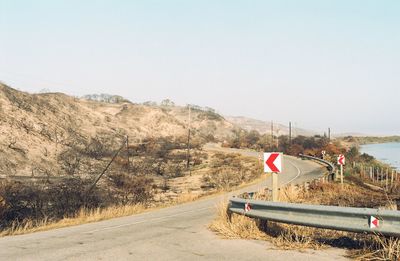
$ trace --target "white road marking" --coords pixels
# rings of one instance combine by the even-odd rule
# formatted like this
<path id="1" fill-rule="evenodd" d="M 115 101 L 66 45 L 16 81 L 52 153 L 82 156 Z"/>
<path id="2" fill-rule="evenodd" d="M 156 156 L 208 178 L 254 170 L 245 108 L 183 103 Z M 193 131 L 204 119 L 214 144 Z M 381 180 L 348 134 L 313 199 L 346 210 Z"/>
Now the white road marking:
<path id="1" fill-rule="evenodd" d="M 301 170 L 292 162 L 289 160 L 288 161 L 289 163 L 296 168 L 298 172 L 296 176 L 294 178 L 287 182 L 282 185 L 284 186 L 290 183 L 294 180 L 298 178 L 301 174 Z"/>
<path id="2" fill-rule="evenodd" d="M 124 227 L 139 224 L 149 222 L 157 221 L 161 221 L 169 218 L 174 217 L 193 212 L 199 212 L 197 211 L 207 210 L 212 208 L 214 207 L 207 207 L 203 208 L 180 212 L 176 214 L 169 215 L 151 219 L 139 221 L 136 222 L 119 225 L 107 227 L 99 229 L 91 230 L 92 231 L 82 232 L 85 234 L 89 234 L 101 231 L 107 230 Z"/>
<path id="3" fill-rule="evenodd" d="M 83 233 L 85 234 L 89 234 L 101 231 L 107 230 L 124 227 L 140 224 L 148 222 L 157 222 L 162 221 L 169 218 L 179 216 L 187 213 L 196 212 L 213 208 L 214 207 L 206 207 L 204 208 L 198 209 L 180 212 L 178 213 L 166 216 L 139 221 L 131 223 L 124 224 L 97 229 L 86 232 Z M 284 186 L 290 183 L 301 175 L 301 171 L 294 163 L 289 160 L 288 161 L 289 163 L 296 168 L 298 172 L 296 176 L 289 181 L 283 184 L 283 186 Z"/>

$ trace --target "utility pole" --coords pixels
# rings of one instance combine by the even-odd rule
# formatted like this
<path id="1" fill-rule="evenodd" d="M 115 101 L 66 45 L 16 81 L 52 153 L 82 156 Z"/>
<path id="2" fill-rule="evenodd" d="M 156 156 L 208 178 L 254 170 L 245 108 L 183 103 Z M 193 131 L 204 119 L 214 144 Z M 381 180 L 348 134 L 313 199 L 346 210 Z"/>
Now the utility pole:
<path id="1" fill-rule="evenodd" d="M 271 121 L 271 150 L 274 144 L 274 140 L 273 127 L 273 121 Z"/>
<path id="2" fill-rule="evenodd" d="M 129 137 L 127 134 L 126 138 L 126 142 L 127 156 L 127 170 L 129 174 L 130 165 L 129 152 Z"/>
<path id="3" fill-rule="evenodd" d="M 289 149 L 291 147 L 292 139 L 292 126 L 290 120 L 289 122 Z"/>
<path id="4" fill-rule="evenodd" d="M 188 116 L 188 132 L 187 149 L 187 168 L 189 171 L 189 175 L 191 175 L 190 166 L 190 136 L 191 132 L 190 134 L 191 122 L 191 108 L 189 104 L 188 107 L 188 111 L 189 109 Z"/>
<path id="5" fill-rule="evenodd" d="M 328 141 L 330 141 L 331 137 L 331 130 L 332 129 L 328 128 Z"/>

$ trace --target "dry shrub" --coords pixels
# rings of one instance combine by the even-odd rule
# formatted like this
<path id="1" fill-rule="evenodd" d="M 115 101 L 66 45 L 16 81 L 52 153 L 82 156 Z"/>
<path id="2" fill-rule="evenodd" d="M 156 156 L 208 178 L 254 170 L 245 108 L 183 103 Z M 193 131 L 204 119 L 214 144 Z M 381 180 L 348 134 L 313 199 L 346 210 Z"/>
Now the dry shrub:
<path id="1" fill-rule="evenodd" d="M 319 235 L 322 233 L 316 233 L 318 229 L 300 226 L 289 225 L 265 221 L 248 217 L 244 215 L 241 215 L 228 212 L 228 207 L 226 203 L 221 203 L 217 208 L 217 217 L 211 224 L 209 228 L 225 238 L 232 239 L 247 239 L 270 240 L 276 246 L 283 249 L 303 249 L 308 248 L 319 249 L 323 247 L 323 244 L 314 240 L 314 235 Z"/>
<path id="2" fill-rule="evenodd" d="M 247 217 L 242 215 L 232 214 L 228 213 L 226 203 L 221 203 L 217 207 L 217 218 L 213 221 L 209 227 L 213 231 L 226 238 L 233 239 L 266 239 L 267 235 L 260 230 L 259 227 L 260 225 L 258 220 Z"/>
<path id="3" fill-rule="evenodd" d="M 278 247 L 284 249 L 303 249 L 308 248 L 317 249 L 321 249 L 324 245 L 314 239 L 316 229 L 308 227 L 289 225 L 272 222 L 268 222 L 268 227 L 265 232 L 276 236 L 272 238 L 272 242 Z"/>
<path id="4" fill-rule="evenodd" d="M 239 154 L 232 154 L 216 153 L 211 160 L 210 167 L 210 171 L 205 174 L 203 178 L 203 183 L 204 181 L 206 187 L 211 187 L 211 188 L 227 190 L 231 188 L 254 179 L 258 177 L 261 173 L 259 170 L 258 162 L 254 159 L 248 157 L 244 157 Z"/>
<path id="5" fill-rule="evenodd" d="M 293 186 L 289 186 L 281 189 L 280 196 L 280 200 L 286 202 L 301 203 L 323 205 L 357 207 L 362 207 L 373 208 L 377 206 L 381 206 L 382 202 L 386 203 L 390 200 L 387 195 L 352 184 L 344 184 L 343 187 L 339 184 L 335 183 L 322 183 L 318 184 L 311 184 L 308 190 L 306 190 Z M 395 203 L 391 204 L 395 206 Z"/>
<path id="6" fill-rule="evenodd" d="M 291 203 L 293 202 L 297 202 L 302 192 L 300 188 L 291 185 L 284 188 L 279 191 L 279 200 L 283 202 L 287 202 Z"/>
<path id="7" fill-rule="evenodd" d="M 235 214 L 228 214 L 226 205 L 218 207 L 218 216 L 210 226 L 210 229 L 227 238 L 259 239 L 271 241 L 276 246 L 283 249 L 319 249 L 331 246 L 345 248 L 351 251 L 351 257 L 362 260 L 400 260 L 400 239 L 339 231 L 286 224 L 276 222 L 262 221 Z M 279 197 L 281 202 L 289 202 L 334 205 L 335 202 L 340 205 L 360 207 L 372 198 L 377 196 L 374 191 L 369 191 L 352 184 L 347 184 L 342 188 L 340 184 L 313 184 L 308 191 L 300 187 L 291 186 L 281 189 Z M 380 194 L 379 197 L 385 208 L 393 209 L 394 204 L 387 195 Z M 253 196 L 254 199 L 265 200 L 271 200 L 271 194 L 267 191 L 261 191 Z M 244 198 L 249 198 L 248 193 Z"/>
<path id="8" fill-rule="evenodd" d="M 391 237 L 383 237 L 377 235 L 369 236 L 369 238 L 364 245 L 363 249 L 355 251 L 350 256 L 358 260 L 400 260 L 400 239 Z"/>
<path id="9" fill-rule="evenodd" d="M 144 203 L 149 201 L 153 199 L 154 191 L 155 187 L 153 179 L 143 176 L 135 176 L 129 175 L 122 173 L 116 173 L 111 176 L 112 183 L 117 189 L 117 194 L 120 199 L 122 204 L 129 204 Z"/>
<path id="10" fill-rule="evenodd" d="M 44 185 L 38 184 L 27 184 L 19 182 L 9 182 L 5 181 L 0 184 L 0 229 L 4 229 L 10 226 L 24 224 L 28 221 L 35 223 L 44 220 L 57 220 L 66 216 L 74 216 L 82 207 L 95 208 L 100 207 L 106 203 L 102 194 L 95 190 L 90 194 L 86 195 L 86 183 L 78 179 L 68 179 L 55 184 L 48 184 Z"/>

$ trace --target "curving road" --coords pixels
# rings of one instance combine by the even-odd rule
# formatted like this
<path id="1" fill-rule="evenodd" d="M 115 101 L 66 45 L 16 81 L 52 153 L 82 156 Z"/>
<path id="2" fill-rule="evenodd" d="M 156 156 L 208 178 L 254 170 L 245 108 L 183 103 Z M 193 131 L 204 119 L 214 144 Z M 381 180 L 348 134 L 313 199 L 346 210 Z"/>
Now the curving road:
<path id="1" fill-rule="evenodd" d="M 309 251 L 304 252 L 276 250 L 272 245 L 266 242 L 250 240 L 223 240 L 206 228 L 215 216 L 215 205 L 231 196 L 240 192 L 236 191 L 228 194 L 141 214 L 94 223 L 18 236 L 0 238 L 0 260 L 267 260 L 333 260 L 345 260 L 343 250 L 331 249 L 317 252 Z M 322 174 L 324 170 L 320 165 L 309 161 L 305 161 L 290 157 L 284 157 L 284 173 L 280 174 L 280 186 L 289 183 L 300 183 Z M 271 183 L 270 177 L 259 184 L 254 185 L 241 190 L 242 191 L 255 191 Z M 250 156 L 259 156 L 254 152 L 245 152 Z"/>

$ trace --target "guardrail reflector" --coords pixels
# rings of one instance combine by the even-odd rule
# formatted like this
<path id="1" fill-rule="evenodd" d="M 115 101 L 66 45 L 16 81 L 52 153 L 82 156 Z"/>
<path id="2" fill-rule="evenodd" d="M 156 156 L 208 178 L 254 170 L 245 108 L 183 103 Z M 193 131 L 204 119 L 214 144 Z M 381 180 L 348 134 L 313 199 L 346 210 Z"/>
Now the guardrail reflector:
<path id="1" fill-rule="evenodd" d="M 251 206 L 250 203 L 245 203 L 244 211 L 247 212 L 251 210 Z"/>
<path id="2" fill-rule="evenodd" d="M 372 228 L 376 228 L 379 227 L 379 219 L 375 218 L 377 217 L 371 216 L 370 217 L 369 222 L 369 226 L 372 230 Z"/>

